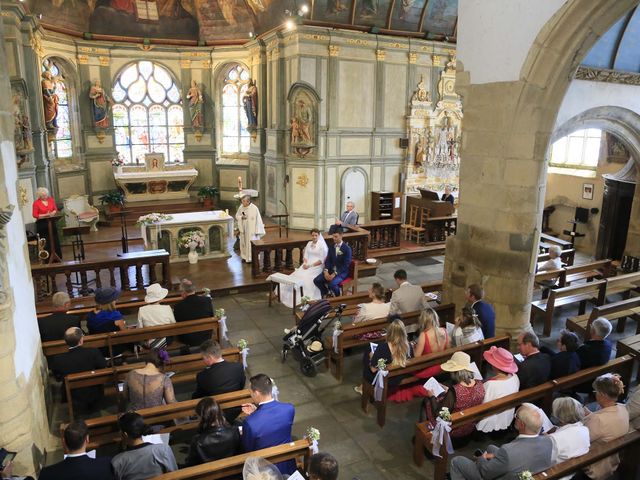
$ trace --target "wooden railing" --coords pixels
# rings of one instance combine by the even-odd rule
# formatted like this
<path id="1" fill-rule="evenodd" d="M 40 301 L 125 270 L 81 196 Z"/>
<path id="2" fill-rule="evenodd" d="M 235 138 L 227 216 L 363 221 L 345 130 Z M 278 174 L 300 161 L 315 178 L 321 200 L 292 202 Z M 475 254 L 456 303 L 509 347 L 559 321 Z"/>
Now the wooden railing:
<path id="1" fill-rule="evenodd" d="M 31 271 L 38 301 L 58 291 L 57 280 L 58 276 L 64 275 L 67 293 L 72 297 L 81 295 L 88 290 L 89 283 L 95 281 L 95 287 L 99 288 L 108 285 L 125 290 L 141 290 L 147 285 L 158 282 L 167 288 L 171 288 L 169 253 L 164 250 L 151 250 L 149 251 L 121 254 L 116 257 L 83 261 L 67 261 L 59 263 L 39 265 L 32 265 Z M 156 268 L 157 264 L 162 264 L 162 274 L 159 280 L 156 274 Z M 103 283 L 104 278 L 100 275 L 108 273 L 108 281 Z"/>
<path id="2" fill-rule="evenodd" d="M 252 277 L 257 277 L 275 272 L 291 271 L 298 265 L 302 264 L 304 248 L 310 239 L 295 239 L 280 238 L 272 240 L 252 240 Z M 345 233 L 342 239 L 351 247 L 353 259 L 363 261 L 367 258 L 369 241 L 369 231 L 360 228 L 358 231 Z M 334 243 L 331 236 L 325 238 L 330 249 Z"/>
<path id="3" fill-rule="evenodd" d="M 355 232 L 369 232 L 369 238 L 368 249 L 372 250 L 398 248 L 400 247 L 400 228 L 401 222 L 396 220 L 392 220 L 376 220 L 365 224 L 352 227 L 350 226 L 351 230 Z"/>

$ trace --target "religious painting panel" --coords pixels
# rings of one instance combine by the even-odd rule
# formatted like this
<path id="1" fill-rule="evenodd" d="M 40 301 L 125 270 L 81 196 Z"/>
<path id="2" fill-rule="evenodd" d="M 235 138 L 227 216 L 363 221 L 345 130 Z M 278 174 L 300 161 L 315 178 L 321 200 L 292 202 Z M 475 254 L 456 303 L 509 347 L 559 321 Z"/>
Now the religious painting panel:
<path id="1" fill-rule="evenodd" d="M 296 82 L 290 89 L 287 97 L 289 110 L 290 140 L 291 153 L 292 153 L 302 158 L 306 156 L 317 146 L 318 126 L 318 109 L 320 99 L 316 91 L 309 85 L 301 82 Z"/>
<path id="2" fill-rule="evenodd" d="M 430 0 L 427 6 L 427 10 L 424 23 L 424 30 L 432 34 L 453 35 L 457 22 L 458 0 Z"/>
<path id="3" fill-rule="evenodd" d="M 418 28 L 422 11 L 424 7 L 425 0 L 403 0 L 395 2 L 392 18 L 391 28 L 395 30 L 416 31 Z"/>
<path id="4" fill-rule="evenodd" d="M 31 124 L 27 114 L 28 110 L 27 100 L 28 94 L 26 83 L 23 79 L 19 78 L 11 80 L 12 110 L 14 122 L 14 143 L 18 168 L 28 163 L 30 157 L 29 156 L 34 150 L 32 137 Z"/>
<path id="5" fill-rule="evenodd" d="M 313 3 L 313 19 L 334 23 L 348 23 L 349 20 L 352 2 L 357 0 L 318 0 Z"/>
<path id="6" fill-rule="evenodd" d="M 382 28 L 386 28 L 388 10 L 391 2 L 390 0 L 359 0 L 356 5 L 356 23 L 362 25 Z"/>

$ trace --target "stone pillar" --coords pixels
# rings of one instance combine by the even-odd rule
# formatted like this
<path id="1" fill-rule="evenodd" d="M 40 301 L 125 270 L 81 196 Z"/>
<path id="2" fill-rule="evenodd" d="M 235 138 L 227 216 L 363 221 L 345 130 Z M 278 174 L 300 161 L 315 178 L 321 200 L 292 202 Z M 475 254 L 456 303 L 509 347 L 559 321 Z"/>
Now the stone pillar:
<path id="1" fill-rule="evenodd" d="M 27 253 L 25 236 L 21 213 L 17 207 L 17 167 L 13 139 L 13 120 L 9 94 L 0 97 L 0 157 L 2 161 L 0 168 L 0 293 L 0 362 L 0 431 L 1 446 L 18 452 L 15 462 L 14 474 L 24 475 L 29 474 L 33 475 L 42 459 L 42 454 L 45 442 L 48 438 L 48 424 L 44 395 L 47 372 L 42 355 L 35 314 L 35 306 Z M 8 93 L 10 87 L 8 69 L 0 69 L 0 90 Z M 0 65 L 6 65 L 3 27 L 0 21 Z"/>

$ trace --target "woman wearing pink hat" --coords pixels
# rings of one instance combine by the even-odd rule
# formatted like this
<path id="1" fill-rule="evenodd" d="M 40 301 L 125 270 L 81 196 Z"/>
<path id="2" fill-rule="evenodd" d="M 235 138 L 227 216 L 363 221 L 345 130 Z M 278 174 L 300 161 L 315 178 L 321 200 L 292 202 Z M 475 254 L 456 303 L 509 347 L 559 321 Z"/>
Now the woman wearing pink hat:
<path id="1" fill-rule="evenodd" d="M 483 403 L 486 403 L 490 401 L 519 391 L 520 382 L 516 374 L 518 367 L 512 354 L 504 348 L 492 346 L 491 348 L 483 353 L 483 357 L 493 368 L 496 375 L 484 382 L 485 391 Z M 476 428 L 478 431 L 486 433 L 495 432 L 499 435 L 508 429 L 512 422 L 515 414 L 515 409 L 508 410 L 483 419 L 477 423 Z"/>

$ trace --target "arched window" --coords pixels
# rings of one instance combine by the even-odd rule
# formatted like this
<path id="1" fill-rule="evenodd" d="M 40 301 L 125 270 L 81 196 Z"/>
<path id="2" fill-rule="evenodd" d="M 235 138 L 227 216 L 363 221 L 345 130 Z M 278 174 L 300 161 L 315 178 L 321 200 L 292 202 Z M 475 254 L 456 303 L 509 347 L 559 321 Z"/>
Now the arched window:
<path id="1" fill-rule="evenodd" d="M 73 155 L 73 146 L 71 134 L 71 112 L 69 102 L 69 89 L 63 73 L 54 59 L 49 58 L 44 60 L 42 64 L 42 73 L 47 71 L 51 73 L 55 87 L 54 93 L 57 97 L 58 102 L 57 107 L 57 115 L 55 118 L 55 138 L 51 143 L 54 156 L 59 159 L 66 158 L 71 158 Z"/>
<path id="2" fill-rule="evenodd" d="M 582 170 L 596 170 L 599 161 L 602 132 L 600 129 L 586 129 L 575 131 L 567 136 L 561 138 L 552 144 L 550 166 L 554 167 L 575 169 Z"/>
<path id="3" fill-rule="evenodd" d="M 124 157 L 125 163 L 142 164 L 146 153 L 164 153 L 166 163 L 183 162 L 184 136 L 183 126 L 184 121 L 181 94 L 172 76 L 166 68 L 149 61 L 139 61 L 128 66 L 119 75 L 112 90 L 114 128 L 117 151 Z"/>
<path id="4" fill-rule="evenodd" d="M 250 77 L 249 72 L 243 67 L 239 65 L 235 65 L 228 69 L 226 74 L 222 82 L 222 110 L 221 114 L 222 122 L 222 154 L 226 154 L 245 153 L 249 151 L 250 145 L 250 136 L 247 130 L 248 122 L 243 107 L 242 98 L 247 90 Z"/>

